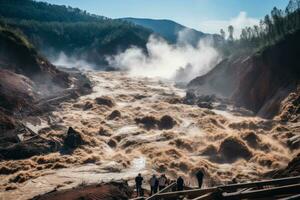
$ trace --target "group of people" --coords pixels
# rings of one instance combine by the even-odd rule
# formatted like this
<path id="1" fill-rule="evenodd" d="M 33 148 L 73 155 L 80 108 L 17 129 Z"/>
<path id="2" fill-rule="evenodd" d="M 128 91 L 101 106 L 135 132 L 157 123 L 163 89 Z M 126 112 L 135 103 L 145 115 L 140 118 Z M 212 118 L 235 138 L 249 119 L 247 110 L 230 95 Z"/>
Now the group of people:
<path id="1" fill-rule="evenodd" d="M 154 174 L 153 174 L 149 181 L 150 189 L 150 196 L 162 190 L 168 185 L 171 183 L 169 179 L 167 178 L 165 174 L 163 174 L 159 177 L 158 177 Z M 137 196 L 144 196 L 144 191 L 142 187 L 142 186 L 144 179 L 140 173 L 139 173 L 137 177 L 135 179 L 136 186 Z M 184 179 L 180 176 L 179 176 L 176 181 L 176 189 L 174 190 L 180 191 L 184 190 L 185 182 L 184 184 Z M 203 187 L 202 186 L 204 174 L 203 173 L 200 169 L 196 174 L 195 173 L 197 179 L 199 188 Z"/>

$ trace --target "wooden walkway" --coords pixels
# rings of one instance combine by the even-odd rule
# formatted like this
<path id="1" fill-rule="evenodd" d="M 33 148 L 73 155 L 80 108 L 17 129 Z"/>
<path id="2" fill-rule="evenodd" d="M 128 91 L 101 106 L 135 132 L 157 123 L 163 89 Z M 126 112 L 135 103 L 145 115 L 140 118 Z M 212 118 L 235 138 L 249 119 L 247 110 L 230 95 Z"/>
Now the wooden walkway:
<path id="1" fill-rule="evenodd" d="M 239 183 L 235 184 L 218 186 L 209 188 L 201 189 L 192 189 L 181 191 L 172 192 L 171 189 L 177 184 L 175 183 L 171 184 L 163 190 L 150 197 L 144 197 L 136 198 L 136 200 L 174 200 L 178 199 L 197 200 L 230 200 L 245 199 L 249 200 L 256 199 L 266 199 L 291 200 L 300 199 L 300 176 L 295 176 L 297 177 L 292 177 L 277 179 L 245 183 Z"/>

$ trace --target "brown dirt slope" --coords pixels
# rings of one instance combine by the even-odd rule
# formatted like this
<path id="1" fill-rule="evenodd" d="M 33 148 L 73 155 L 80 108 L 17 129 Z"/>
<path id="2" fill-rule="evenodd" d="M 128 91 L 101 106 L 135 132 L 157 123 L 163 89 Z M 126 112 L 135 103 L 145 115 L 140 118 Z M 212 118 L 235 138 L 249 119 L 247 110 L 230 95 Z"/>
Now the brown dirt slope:
<path id="1" fill-rule="evenodd" d="M 103 184 L 87 186 L 84 186 L 77 188 L 66 190 L 56 192 L 52 192 L 44 195 L 33 198 L 33 200 L 55 200 L 59 199 L 68 200 L 75 200 L 79 199 L 86 200 L 127 200 L 131 196 L 132 192 L 127 184 L 127 183 L 120 182 L 120 183 L 116 182 L 112 182 L 112 183 Z"/>
<path id="2" fill-rule="evenodd" d="M 237 105 L 245 107 L 253 111 L 259 115 L 267 118 L 271 118 L 278 114 L 280 111 L 281 102 L 292 92 L 296 91 L 300 76 L 299 59 L 300 46 L 298 45 L 300 42 L 300 31 L 299 31 L 292 34 L 288 35 L 283 39 L 275 44 L 251 55 L 244 53 L 225 59 L 206 75 L 198 77 L 190 82 L 188 86 L 190 91 L 194 91 L 197 95 L 206 94 L 217 94 L 224 97 L 231 98 Z"/>
<path id="3" fill-rule="evenodd" d="M 69 83 L 68 74 L 60 71 L 48 61 L 40 55 L 39 55 L 35 49 L 22 34 L 6 28 L 0 27 L 0 101 L 0 107 L 12 112 L 21 111 L 23 107 L 26 107 L 34 101 L 37 96 L 46 96 L 61 89 L 68 87 Z"/>

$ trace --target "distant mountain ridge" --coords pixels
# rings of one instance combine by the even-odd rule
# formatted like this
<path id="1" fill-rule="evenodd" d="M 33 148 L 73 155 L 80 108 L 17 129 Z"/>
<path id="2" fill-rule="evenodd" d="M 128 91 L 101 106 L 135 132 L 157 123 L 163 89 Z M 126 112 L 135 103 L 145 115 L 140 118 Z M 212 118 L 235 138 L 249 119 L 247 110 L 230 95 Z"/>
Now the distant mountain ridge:
<path id="1" fill-rule="evenodd" d="M 176 43 L 179 35 L 187 33 L 189 36 L 187 39 L 189 43 L 195 44 L 202 38 L 210 35 L 185 26 L 171 20 L 163 19 L 158 19 L 138 18 L 133 18 L 130 17 L 126 18 L 121 18 L 121 20 L 124 20 L 132 23 L 149 29 L 155 33 L 162 36 L 163 37 L 167 40 L 172 43 Z"/>
<path id="2" fill-rule="evenodd" d="M 92 14 L 80 9 L 62 5 L 57 5 L 31 0 L 0 0 L 0 24 L 1 26 L 19 30 L 24 33 L 33 45 L 46 56 L 51 55 L 59 55 L 60 52 L 64 52 L 68 56 L 80 58 L 99 66 L 107 64 L 105 56 L 115 54 L 132 46 L 136 46 L 141 48 L 145 48 L 148 38 L 152 32 L 145 28 L 125 21 L 112 19 L 102 16 Z"/>

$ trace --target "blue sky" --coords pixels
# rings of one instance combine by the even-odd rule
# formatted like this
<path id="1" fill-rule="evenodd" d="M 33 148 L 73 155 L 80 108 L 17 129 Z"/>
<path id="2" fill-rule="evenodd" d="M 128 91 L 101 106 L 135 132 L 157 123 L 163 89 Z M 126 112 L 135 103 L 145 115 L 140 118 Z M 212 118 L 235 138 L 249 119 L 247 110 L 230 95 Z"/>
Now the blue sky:
<path id="1" fill-rule="evenodd" d="M 205 32 L 214 33 L 219 32 L 219 28 L 225 28 L 232 23 L 237 26 L 237 30 L 242 27 L 248 25 L 252 25 L 258 22 L 258 20 L 270 12 L 273 7 L 285 8 L 288 3 L 288 0 L 43 0 L 53 4 L 68 5 L 82 9 L 94 14 L 97 14 L 112 18 L 131 17 L 163 19 L 170 19 L 185 25 Z"/>

